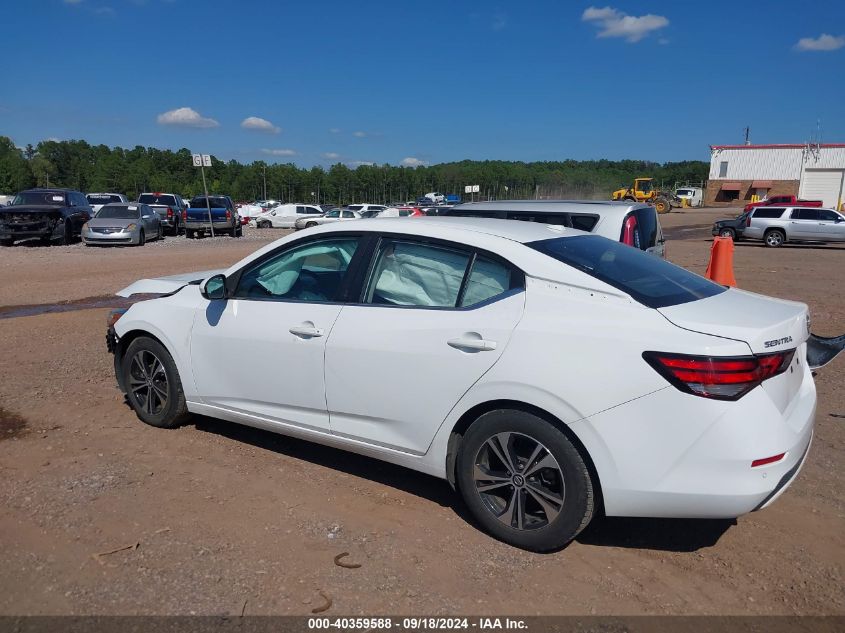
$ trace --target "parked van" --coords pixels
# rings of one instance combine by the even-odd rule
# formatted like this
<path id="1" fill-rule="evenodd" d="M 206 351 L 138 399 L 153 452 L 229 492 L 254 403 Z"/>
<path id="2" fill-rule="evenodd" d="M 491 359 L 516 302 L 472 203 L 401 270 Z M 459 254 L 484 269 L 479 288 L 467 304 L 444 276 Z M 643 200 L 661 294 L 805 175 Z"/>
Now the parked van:
<path id="1" fill-rule="evenodd" d="M 703 206 L 704 193 L 702 188 L 695 187 L 680 187 L 675 190 L 674 196 L 682 200 L 686 200 L 689 207 L 699 207 Z"/>
<path id="2" fill-rule="evenodd" d="M 288 204 L 282 204 L 251 217 L 248 225 L 260 228 L 285 228 L 290 229 L 294 228 L 297 219 L 309 217 L 321 217 L 324 213 L 322 209 L 315 205 L 296 204 L 290 203 Z"/>

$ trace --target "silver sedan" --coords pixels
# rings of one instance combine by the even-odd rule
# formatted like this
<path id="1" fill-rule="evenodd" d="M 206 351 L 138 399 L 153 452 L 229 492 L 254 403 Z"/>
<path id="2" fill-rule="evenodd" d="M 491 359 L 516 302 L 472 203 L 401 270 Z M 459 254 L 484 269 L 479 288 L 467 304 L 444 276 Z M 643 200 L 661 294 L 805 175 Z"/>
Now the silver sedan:
<path id="1" fill-rule="evenodd" d="M 347 209 L 340 209 L 334 208 L 323 215 L 318 217 L 308 217 L 298 219 L 295 223 L 296 230 L 298 230 L 311 227 L 345 220 L 360 219 L 364 217 L 360 212 Z"/>
<path id="2" fill-rule="evenodd" d="M 159 216 L 152 208 L 145 204 L 135 203 L 115 203 L 104 205 L 95 216 L 83 225 L 81 233 L 82 241 L 87 245 L 118 245 L 122 244 L 143 245 L 148 239 L 161 239 L 163 234 Z"/>

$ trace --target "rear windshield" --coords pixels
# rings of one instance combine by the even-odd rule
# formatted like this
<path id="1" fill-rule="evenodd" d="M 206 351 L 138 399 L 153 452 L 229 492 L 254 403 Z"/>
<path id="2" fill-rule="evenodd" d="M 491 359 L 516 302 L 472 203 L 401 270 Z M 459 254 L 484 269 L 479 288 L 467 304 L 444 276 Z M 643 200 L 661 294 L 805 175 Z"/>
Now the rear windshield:
<path id="1" fill-rule="evenodd" d="M 208 197 L 209 204 L 206 203 L 206 199 L 203 195 L 192 199 L 189 204 L 191 208 L 209 207 L 214 208 L 227 208 L 226 198 L 222 197 Z"/>
<path id="2" fill-rule="evenodd" d="M 123 201 L 119 195 L 113 194 L 88 194 L 86 197 L 90 204 L 100 204 L 100 205 L 112 203 L 119 203 Z"/>
<path id="3" fill-rule="evenodd" d="M 530 247 L 602 281 L 628 294 L 637 301 L 651 308 L 659 308 L 686 303 L 713 296 L 725 292 L 725 288 L 655 256 L 614 241 L 599 237 L 583 235 L 563 238 L 557 238 L 527 243 Z"/>
<path id="4" fill-rule="evenodd" d="M 177 204 L 176 197 L 173 195 L 162 194 L 158 195 L 154 194 L 142 194 L 137 201 L 144 204 L 154 204 L 176 206 Z"/>
<path id="5" fill-rule="evenodd" d="M 99 220 L 101 218 L 124 219 L 134 219 L 140 217 L 140 210 L 138 206 L 132 205 L 111 205 L 102 207 L 96 216 Z"/>
<path id="6" fill-rule="evenodd" d="M 13 200 L 12 205 L 65 205 L 65 194 L 62 192 L 47 192 L 22 192 L 16 195 L 15 199 Z"/>

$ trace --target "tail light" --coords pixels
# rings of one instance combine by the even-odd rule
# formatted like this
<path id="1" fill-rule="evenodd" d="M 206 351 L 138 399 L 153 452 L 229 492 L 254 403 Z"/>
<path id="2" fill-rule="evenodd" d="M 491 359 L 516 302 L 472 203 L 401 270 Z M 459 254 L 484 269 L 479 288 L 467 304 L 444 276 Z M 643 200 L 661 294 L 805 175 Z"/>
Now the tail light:
<path id="1" fill-rule="evenodd" d="M 789 350 L 784 352 L 764 355 L 729 357 L 715 357 L 649 352 L 643 352 L 643 359 L 675 387 L 684 392 L 703 397 L 721 400 L 737 400 L 766 380 L 782 373 L 788 368 L 796 350 Z"/>
<path id="2" fill-rule="evenodd" d="M 182 213 L 182 217 L 183 221 L 187 221 L 187 210 L 183 210 Z"/>
<path id="3" fill-rule="evenodd" d="M 168 206 L 166 214 L 167 218 L 172 218 L 173 216 L 173 210 L 169 207 Z"/>
<path id="4" fill-rule="evenodd" d="M 746 217 L 745 225 L 746 227 L 750 227 L 751 226 L 751 222 L 752 214 L 751 215 L 750 211 Z"/>
<path id="5" fill-rule="evenodd" d="M 231 221 L 231 213 L 228 209 L 226 212 L 226 219 L 228 221 L 226 222 Z"/>

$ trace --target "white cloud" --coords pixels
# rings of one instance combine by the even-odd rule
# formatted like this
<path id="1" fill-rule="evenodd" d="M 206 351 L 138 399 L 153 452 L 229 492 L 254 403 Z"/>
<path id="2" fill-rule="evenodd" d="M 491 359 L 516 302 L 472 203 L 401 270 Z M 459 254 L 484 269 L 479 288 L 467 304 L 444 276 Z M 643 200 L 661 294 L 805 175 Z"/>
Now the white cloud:
<path id="1" fill-rule="evenodd" d="M 598 38 L 620 37 L 631 43 L 638 42 L 654 31 L 664 28 L 669 25 L 669 20 L 664 16 L 649 14 L 641 16 L 630 16 L 619 10 L 611 7 L 598 8 L 591 6 L 582 13 L 582 21 L 593 23 L 599 29 Z"/>
<path id="2" fill-rule="evenodd" d="M 333 152 L 326 152 L 321 155 L 324 159 L 331 160 L 335 160 L 340 159 L 341 155 L 339 153 Z"/>
<path id="3" fill-rule="evenodd" d="M 824 33 L 817 38 L 801 38 L 795 46 L 795 49 L 799 51 L 831 51 L 839 49 L 845 46 L 845 36 L 834 36 Z"/>
<path id="4" fill-rule="evenodd" d="M 269 149 L 265 148 L 260 150 L 262 153 L 267 155 L 280 157 L 283 156 L 294 156 L 298 153 L 294 150 L 290 149 Z"/>
<path id="5" fill-rule="evenodd" d="M 82 0 L 63 0 L 64 3 L 70 5 L 76 5 L 81 4 Z"/>
<path id="6" fill-rule="evenodd" d="M 355 161 L 351 161 L 345 164 L 350 167 L 355 168 L 361 166 L 372 166 L 376 164 L 376 163 L 372 161 L 367 161 L 357 160 Z"/>
<path id="7" fill-rule="evenodd" d="M 367 133 L 363 131 L 355 131 L 352 135 L 358 138 L 363 138 L 367 136 Z"/>
<path id="8" fill-rule="evenodd" d="M 244 119 L 240 124 L 242 128 L 271 134 L 277 134 L 281 132 L 281 128 L 274 125 L 268 120 L 258 117 L 251 116 Z"/>
<path id="9" fill-rule="evenodd" d="M 210 128 L 219 127 L 219 122 L 213 119 L 201 116 L 198 112 L 189 107 L 182 107 L 158 115 L 157 120 L 158 124 L 198 128 Z"/>
<path id="10" fill-rule="evenodd" d="M 341 132 L 341 129 L 339 128 L 331 128 L 330 127 L 329 132 L 333 134 L 337 134 Z"/>
<path id="11" fill-rule="evenodd" d="M 415 157 L 406 157 L 401 161 L 401 165 L 407 167 L 413 167 L 426 166 L 428 163 Z"/>

